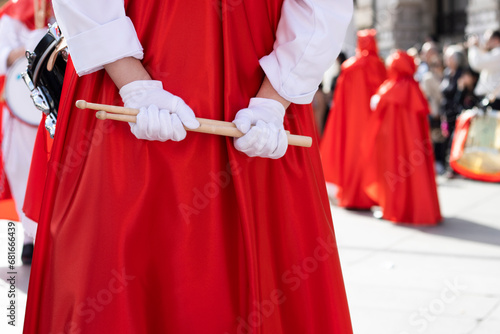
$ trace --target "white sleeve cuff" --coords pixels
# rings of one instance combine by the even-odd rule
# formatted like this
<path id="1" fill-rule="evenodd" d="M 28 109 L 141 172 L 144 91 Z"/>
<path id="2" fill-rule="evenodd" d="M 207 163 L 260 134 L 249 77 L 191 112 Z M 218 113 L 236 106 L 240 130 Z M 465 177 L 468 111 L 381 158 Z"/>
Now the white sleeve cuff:
<path id="1" fill-rule="evenodd" d="M 282 8 L 282 12 L 276 33 L 276 40 L 274 44 L 274 52 L 260 59 L 260 64 L 272 85 L 281 96 L 291 102 L 298 104 L 306 104 L 311 102 L 325 72 L 334 62 L 341 49 L 347 28 L 352 18 L 353 4 L 352 0 L 284 0 Z"/>
<path id="2" fill-rule="evenodd" d="M 286 90 L 284 83 L 282 80 L 283 75 L 280 71 L 281 68 L 275 51 L 267 56 L 262 57 L 259 62 L 261 67 L 264 71 L 271 84 L 281 97 L 295 104 L 307 104 L 311 103 L 318 87 L 311 91 L 297 94 L 294 92 L 290 92 Z M 290 73 L 286 81 L 288 85 L 294 86 L 300 89 L 302 85 L 300 84 L 303 78 L 298 78 L 294 73 Z"/>
<path id="3" fill-rule="evenodd" d="M 103 68 L 105 65 L 126 57 L 132 57 L 141 60 L 144 54 L 142 46 L 138 38 L 132 21 L 127 17 L 123 17 L 69 38 L 67 41 L 71 57 L 78 75 L 80 76 L 94 72 Z"/>

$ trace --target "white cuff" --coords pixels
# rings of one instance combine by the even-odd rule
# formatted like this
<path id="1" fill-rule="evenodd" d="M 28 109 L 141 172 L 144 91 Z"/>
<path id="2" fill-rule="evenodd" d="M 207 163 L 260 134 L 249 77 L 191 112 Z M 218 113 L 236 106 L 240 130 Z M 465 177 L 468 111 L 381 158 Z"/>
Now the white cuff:
<path id="1" fill-rule="evenodd" d="M 79 76 L 91 73 L 101 69 L 105 65 L 126 57 L 133 57 L 141 60 L 144 54 L 142 46 L 138 38 L 132 21 L 127 17 L 123 17 L 88 31 L 82 33 L 72 37 L 67 40 L 70 53 L 76 70 Z"/>
<path id="2" fill-rule="evenodd" d="M 307 104 L 311 103 L 316 92 L 317 88 L 312 91 L 304 93 L 298 93 L 286 89 L 285 84 L 282 80 L 283 75 L 280 71 L 280 66 L 275 51 L 267 56 L 262 57 L 259 62 L 271 84 L 281 97 L 295 104 Z M 300 90 L 303 86 L 302 81 L 305 78 L 298 78 L 294 73 L 290 73 L 286 80 L 288 86 L 292 88 L 295 86 Z"/>

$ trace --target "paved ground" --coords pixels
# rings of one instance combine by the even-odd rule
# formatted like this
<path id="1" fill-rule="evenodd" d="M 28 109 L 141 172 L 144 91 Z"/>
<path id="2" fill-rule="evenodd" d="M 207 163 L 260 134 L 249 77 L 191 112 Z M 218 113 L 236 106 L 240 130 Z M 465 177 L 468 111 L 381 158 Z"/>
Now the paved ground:
<path id="1" fill-rule="evenodd" d="M 500 334 L 500 184 L 489 184 L 458 179 L 454 180 L 439 179 L 439 189 L 442 211 L 447 220 L 438 227 L 417 228 L 398 226 L 391 223 L 374 219 L 368 213 L 347 211 L 334 207 L 333 212 L 336 231 L 352 315 L 355 334 Z M 7 259 L 7 222 L 0 220 L 0 334 L 21 334 L 24 314 L 29 267 L 16 266 L 16 327 L 9 326 L 7 315 L 9 285 L 6 280 L 10 277 Z M 18 250 L 22 244 L 22 232 L 18 229 L 17 234 Z"/>
<path id="2" fill-rule="evenodd" d="M 446 218 L 443 224 L 437 227 L 414 228 L 395 225 L 391 223 L 374 219 L 368 213 L 354 212 L 333 207 L 333 214 L 355 334 L 500 334 L 500 184 L 489 184 L 465 180 L 448 180 L 439 178 L 438 182 L 442 213 Z"/>

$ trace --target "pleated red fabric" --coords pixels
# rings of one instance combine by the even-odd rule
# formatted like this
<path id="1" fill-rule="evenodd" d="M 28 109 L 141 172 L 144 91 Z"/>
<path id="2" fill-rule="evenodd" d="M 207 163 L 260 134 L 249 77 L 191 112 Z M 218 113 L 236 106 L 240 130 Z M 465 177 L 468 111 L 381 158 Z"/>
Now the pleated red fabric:
<path id="1" fill-rule="evenodd" d="M 36 222 L 38 222 L 40 218 L 40 212 L 42 205 L 45 186 L 48 170 L 48 164 L 50 157 L 53 140 L 50 136 L 45 128 L 45 122 L 46 116 L 44 114 L 40 123 L 38 129 L 33 152 L 28 182 L 23 206 L 23 210 L 27 217 Z"/>
<path id="2" fill-rule="evenodd" d="M 356 55 L 343 63 L 334 94 L 332 105 L 320 146 L 320 150 L 326 181 L 337 185 L 338 189 L 337 197 L 339 206 L 348 208 L 367 209 L 375 204 L 365 193 L 363 182 L 363 174 L 366 169 L 363 162 L 360 158 L 360 152 L 361 138 L 369 125 L 368 120 L 371 114 L 370 105 L 370 99 L 376 92 L 378 88 L 386 78 L 385 66 L 379 57 L 375 38 L 376 34 L 375 30 L 363 30 L 358 32 L 358 44 Z"/>
<path id="3" fill-rule="evenodd" d="M 130 132 L 128 124 L 96 120 L 93 111 L 74 109 L 76 99 L 119 105 L 121 101 L 114 85 L 103 71 L 80 78 L 71 70 L 65 78 L 62 106 L 49 166 L 31 275 L 24 333 L 208 333 L 258 333 L 262 334 L 325 333 L 352 333 L 349 314 L 317 143 L 310 149 L 290 147 L 285 157 L 278 160 L 250 158 L 235 150 L 231 139 L 190 132 L 181 143 L 138 141 Z M 166 89 L 182 97 L 200 117 L 231 121 L 239 109 L 247 106 L 250 98 L 255 95 L 264 76 L 257 60 L 272 51 L 282 0 L 269 1 L 221 2 L 185 0 L 163 1 L 130 1 L 125 5 L 145 50 L 144 64 L 154 79 L 162 80 Z M 285 127 L 293 133 L 312 135 L 315 131 L 311 107 L 293 105 L 287 111 Z"/>
<path id="4" fill-rule="evenodd" d="M 415 69 L 414 59 L 402 51 L 397 51 L 391 56 L 388 72 L 388 79 L 382 85 L 376 94 L 381 98 L 369 121 L 370 127 L 363 141 L 363 155 L 366 160 L 366 189 L 369 196 L 381 206 L 383 213 L 383 218 L 394 222 L 424 225 L 434 225 L 442 220 L 439 205 L 435 178 L 433 154 L 427 117 L 429 110 L 427 102 L 413 76 Z"/>

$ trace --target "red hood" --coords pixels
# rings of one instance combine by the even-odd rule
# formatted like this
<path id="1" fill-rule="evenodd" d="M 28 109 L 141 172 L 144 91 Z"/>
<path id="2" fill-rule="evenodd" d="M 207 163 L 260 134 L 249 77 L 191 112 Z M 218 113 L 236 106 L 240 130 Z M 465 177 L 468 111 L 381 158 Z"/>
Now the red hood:
<path id="1" fill-rule="evenodd" d="M 408 77 L 412 77 L 415 73 L 416 69 L 414 58 L 409 55 L 405 52 L 401 50 L 397 50 L 397 51 L 390 55 L 388 59 L 388 74 L 390 78 Z"/>

